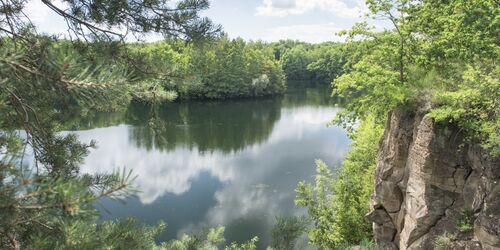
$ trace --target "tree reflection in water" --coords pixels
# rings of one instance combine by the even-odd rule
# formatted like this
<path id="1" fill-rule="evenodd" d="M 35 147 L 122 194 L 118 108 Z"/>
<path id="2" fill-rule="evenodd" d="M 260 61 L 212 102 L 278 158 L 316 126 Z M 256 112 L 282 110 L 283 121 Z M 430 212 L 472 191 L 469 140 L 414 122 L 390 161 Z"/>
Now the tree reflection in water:
<path id="1" fill-rule="evenodd" d="M 275 216 L 300 213 L 294 205 L 294 190 L 299 180 L 310 180 L 314 174 L 314 159 L 322 159 L 332 167 L 341 162 L 350 141 L 341 128 L 325 126 L 339 109 L 332 106 L 328 98 L 330 92 L 327 87 L 313 87 L 293 86 L 283 98 L 218 102 L 169 103 L 158 106 L 150 106 L 138 104 L 131 105 L 126 112 L 111 114 L 93 114 L 93 120 L 89 115 L 86 130 L 75 131 L 83 141 L 96 140 L 99 148 L 92 151 L 82 168 L 83 172 L 107 172 L 119 167 L 131 168 L 137 176 L 135 183 L 142 192 L 135 198 L 128 199 L 126 205 L 103 200 L 103 206 L 112 213 L 103 213 L 105 220 L 132 216 L 136 217 L 143 223 L 154 224 L 161 219 L 168 223 L 168 229 L 160 236 L 161 240 L 175 238 L 179 233 L 209 226 L 225 225 L 227 240 L 244 240 L 256 235 L 261 238 L 260 245 L 269 243 L 269 231 L 273 225 Z"/>

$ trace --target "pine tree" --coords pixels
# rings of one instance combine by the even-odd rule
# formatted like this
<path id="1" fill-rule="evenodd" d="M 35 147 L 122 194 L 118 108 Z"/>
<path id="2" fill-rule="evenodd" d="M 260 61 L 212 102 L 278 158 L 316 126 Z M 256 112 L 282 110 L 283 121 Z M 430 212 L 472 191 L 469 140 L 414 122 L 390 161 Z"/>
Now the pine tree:
<path id="1" fill-rule="evenodd" d="M 185 0 L 173 4 L 168 1 L 66 0 L 64 9 L 49 0 L 41 0 L 45 5 L 66 20 L 69 30 L 63 40 L 39 35 L 25 15 L 24 8 L 27 2 L 16 0 L 1 0 L 0 8 L 0 247 L 8 249 L 106 249 L 115 248 L 154 249 L 154 238 L 164 226 L 161 222 L 157 227 L 139 227 L 131 220 L 114 223 L 95 224 L 98 213 L 93 207 L 95 202 L 104 197 L 118 199 L 135 191 L 130 185 L 133 175 L 125 170 L 103 175 L 88 175 L 79 173 L 79 165 L 94 143 L 83 144 L 73 135 L 62 136 L 57 133 L 64 121 L 70 117 L 90 110 L 112 110 L 122 108 L 130 98 L 126 83 L 131 68 L 135 66 L 133 58 L 127 58 L 124 43 L 128 36 L 138 37 L 153 32 L 188 40 L 205 38 L 219 34 L 220 27 L 211 23 L 208 19 L 199 17 L 198 12 L 209 7 L 207 0 Z M 110 63 L 98 57 L 99 53 L 122 55 L 120 63 Z"/>

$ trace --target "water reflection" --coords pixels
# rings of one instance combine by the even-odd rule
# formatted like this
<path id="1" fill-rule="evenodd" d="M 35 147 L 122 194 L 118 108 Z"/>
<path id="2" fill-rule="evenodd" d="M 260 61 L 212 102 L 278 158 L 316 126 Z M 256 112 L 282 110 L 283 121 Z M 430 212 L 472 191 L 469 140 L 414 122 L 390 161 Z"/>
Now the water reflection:
<path id="1" fill-rule="evenodd" d="M 128 123 L 134 125 L 131 131 L 131 139 L 139 148 L 172 150 L 180 146 L 185 146 L 191 148 L 197 148 L 200 152 L 219 150 L 226 152 L 241 150 L 247 145 L 263 142 L 270 134 L 276 121 L 280 118 L 280 101 L 275 99 L 264 99 L 256 101 L 203 102 L 187 103 L 171 103 L 156 107 L 133 105 L 129 112 Z"/>
<path id="2" fill-rule="evenodd" d="M 338 101 L 330 96 L 332 91 L 330 85 L 321 84 L 317 85 L 311 85 L 311 83 L 307 81 L 296 81 L 289 84 L 288 88 L 287 93 L 283 98 L 282 105 L 285 107 L 291 107 L 312 106 L 317 107 L 334 106 Z"/>
<path id="3" fill-rule="evenodd" d="M 320 88 L 303 88 L 302 91 L 293 89 L 283 98 L 254 101 L 244 101 L 216 103 L 177 103 L 165 105 L 156 110 L 143 106 L 133 106 L 124 114 L 120 125 L 76 131 L 83 141 L 94 139 L 100 146 L 89 155 L 82 170 L 90 173 L 110 171 L 119 167 L 131 168 L 138 176 L 135 183 L 142 191 L 137 198 L 128 199 L 126 206 L 104 200 L 103 204 L 110 214 L 103 213 L 104 219 L 136 216 L 141 222 L 153 224 L 162 219 L 168 223 L 167 231 L 161 236 L 162 240 L 170 239 L 183 232 L 199 229 L 205 226 L 225 225 L 227 240 L 245 241 L 255 235 L 260 236 L 262 245 L 269 243 L 269 231 L 276 215 L 300 213 L 293 205 L 294 189 L 299 180 L 312 178 L 314 171 L 314 160 L 321 158 L 332 166 L 339 163 L 346 151 L 349 141 L 344 131 L 336 127 L 327 128 L 326 124 L 334 115 L 337 109 L 328 105 L 328 92 Z"/>

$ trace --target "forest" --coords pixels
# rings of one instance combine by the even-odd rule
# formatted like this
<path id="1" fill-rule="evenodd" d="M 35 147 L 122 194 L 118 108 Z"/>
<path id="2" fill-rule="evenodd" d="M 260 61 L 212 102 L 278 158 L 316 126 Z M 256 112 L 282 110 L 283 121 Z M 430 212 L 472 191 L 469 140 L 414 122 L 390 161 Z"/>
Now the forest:
<path id="1" fill-rule="evenodd" d="M 223 99 L 246 98 L 282 95 L 286 88 L 285 79 L 292 80 L 311 80 L 322 83 L 330 83 L 332 79 L 341 74 L 345 63 L 341 45 L 331 44 L 321 44 L 317 45 L 302 43 L 291 40 L 284 40 L 276 43 L 254 42 L 245 42 L 242 38 L 230 39 L 222 33 L 222 36 L 201 42 L 193 43 L 187 43 L 178 39 L 168 39 L 159 42 L 143 44 L 127 44 L 125 49 L 113 57 L 119 58 L 118 62 L 124 65 L 129 73 L 128 77 L 130 97 L 137 101 L 148 102 L 181 99 Z M 108 56 L 102 58 L 101 53 L 91 52 L 91 60 L 103 64 L 108 63 Z M 125 58 L 134 58 L 132 67 Z M 92 48 L 86 48 L 85 55 L 90 55 Z M 99 44 L 86 44 L 91 47 L 100 46 Z M 70 45 L 70 50 L 75 48 Z"/>
<path id="2" fill-rule="evenodd" d="M 156 239 L 169 222 L 158 221 L 155 225 L 143 225 L 134 218 L 99 222 L 100 213 L 94 205 L 103 199 L 122 200 L 139 192 L 132 184 L 135 177 L 133 167 L 118 169 L 113 173 L 89 174 L 80 170 L 85 158 L 96 145 L 80 141 L 76 135 L 58 133 L 69 128 L 84 128 L 93 114 L 127 110 L 126 117 L 117 119 L 116 124 L 134 124 L 149 119 L 146 127 L 134 130 L 136 143 L 145 148 L 166 150 L 174 148 L 176 143 L 195 143 L 201 151 L 237 152 L 249 144 L 263 143 L 270 134 L 280 114 L 264 109 L 269 106 L 287 106 L 287 102 L 265 102 L 271 98 L 281 98 L 296 80 L 331 85 L 331 98 L 341 109 L 329 124 L 344 128 L 352 142 L 341 164 L 334 169 L 317 159 L 315 180 L 300 181 L 296 188 L 295 204 L 308 210 L 306 216 L 276 217 L 269 249 L 291 249 L 303 234 L 311 246 L 320 249 L 350 249 L 353 245 L 366 249 L 385 249 L 375 243 L 371 224 L 365 219 L 372 193 L 379 143 L 384 132 L 389 112 L 398 109 L 427 113 L 439 124 L 459 127 L 469 141 L 477 142 L 494 156 L 500 155 L 500 68 L 498 61 L 500 50 L 500 5 L 494 0 L 409 1 L 405 0 L 367 0 L 368 17 L 389 22 L 390 28 L 380 30 L 363 21 L 339 33 L 346 41 L 313 44 L 284 38 L 278 42 L 252 41 L 229 37 L 220 26 L 198 14 L 210 6 L 207 0 L 182 0 L 173 7 L 164 1 L 66 1 L 70 8 L 60 9 L 50 1 L 41 1 L 67 21 L 70 39 L 41 34 L 23 18 L 25 1 L 3 0 L 0 6 L 0 249 L 256 249 L 259 237 L 250 238 L 245 242 L 225 242 L 224 225 L 207 229 L 202 233 L 162 242 Z M 168 121 L 195 122 L 209 111 L 200 101 L 229 102 L 225 113 L 211 114 L 207 122 L 214 126 L 185 129 L 183 136 L 177 136 L 170 130 L 179 126 Z M 128 42 L 118 28 L 123 26 L 137 35 L 153 32 L 161 34 L 166 38 L 155 42 Z M 191 113 L 171 112 L 170 101 L 190 106 Z M 212 124 L 232 122 L 238 116 L 243 125 L 224 130 Z M 232 105 L 231 100 L 258 100 L 249 106 Z M 206 136 L 212 134 L 223 136 L 205 141 Z M 25 158 L 27 151 L 32 152 L 33 160 Z"/>

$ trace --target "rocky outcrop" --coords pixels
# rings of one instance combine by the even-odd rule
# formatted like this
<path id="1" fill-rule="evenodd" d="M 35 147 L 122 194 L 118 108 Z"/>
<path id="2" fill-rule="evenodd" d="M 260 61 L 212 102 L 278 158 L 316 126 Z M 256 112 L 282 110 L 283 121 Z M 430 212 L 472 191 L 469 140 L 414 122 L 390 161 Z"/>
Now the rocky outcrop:
<path id="1" fill-rule="evenodd" d="M 500 158 L 492 156 L 478 145 L 469 143 L 465 140 L 459 128 L 439 126 L 428 115 L 395 110 L 389 116 L 379 150 L 375 182 L 375 190 L 371 202 L 371 212 L 366 216 L 372 222 L 376 240 L 393 249 L 434 249 L 438 246 L 442 249 L 500 249 Z"/>

